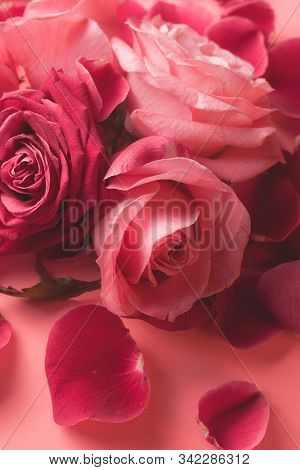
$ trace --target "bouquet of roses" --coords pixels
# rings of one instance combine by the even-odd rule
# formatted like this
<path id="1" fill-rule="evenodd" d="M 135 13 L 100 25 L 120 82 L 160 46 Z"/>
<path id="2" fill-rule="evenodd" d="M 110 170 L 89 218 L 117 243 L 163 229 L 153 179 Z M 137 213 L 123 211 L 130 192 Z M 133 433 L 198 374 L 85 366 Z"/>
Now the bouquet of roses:
<path id="1" fill-rule="evenodd" d="M 31 0 L 0 2 L 0 255 L 34 253 L 41 282 L 20 290 L 7 285 L 0 288 L 1 294 L 25 298 L 28 302 L 70 299 L 95 290 L 95 305 L 81 305 L 58 320 L 50 332 L 46 355 L 46 371 L 56 423 L 68 427 L 86 419 L 117 423 L 134 419 L 146 409 L 150 396 L 150 384 L 143 367 L 143 357 L 122 318 L 136 318 L 168 330 L 188 329 L 207 324 L 217 329 L 233 348 L 253 347 L 287 330 L 300 334 L 300 152 L 300 38 L 281 41 L 271 6 L 265 0 Z M 270 404 L 254 383 L 233 381 L 207 392 L 198 402 L 198 422 L 208 441 L 220 449 L 250 449 L 262 440 L 268 424 Z M 47 259 L 76 259 L 79 255 L 92 257 L 100 272 L 96 280 L 51 277 L 45 266 Z M 6 346 L 12 334 L 12 325 L 1 316 L 0 347 Z"/>

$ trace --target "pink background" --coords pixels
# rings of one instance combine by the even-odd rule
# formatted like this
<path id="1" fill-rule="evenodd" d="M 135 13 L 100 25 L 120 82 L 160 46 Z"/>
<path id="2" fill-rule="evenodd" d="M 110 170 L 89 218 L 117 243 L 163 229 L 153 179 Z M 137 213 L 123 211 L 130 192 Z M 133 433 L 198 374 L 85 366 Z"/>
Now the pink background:
<path id="1" fill-rule="evenodd" d="M 150 405 L 143 415 L 131 422 L 119 425 L 104 424 L 93 422 L 82 423 L 72 428 L 61 428 L 54 423 L 52 416 L 52 407 L 44 370 L 45 350 L 49 331 L 56 319 L 81 303 L 98 303 L 97 293 L 92 293 L 70 302 L 36 303 L 0 296 L 0 312 L 12 323 L 14 334 L 11 342 L 0 354 L 0 448 L 16 449 L 212 449 L 205 440 L 196 422 L 198 398 L 209 389 L 230 380 L 241 380 L 254 381 L 270 401 L 272 408 L 270 422 L 266 435 L 258 449 L 294 449 L 300 446 L 300 344 L 298 339 L 286 332 L 273 341 L 253 350 L 233 350 L 211 326 L 186 332 L 171 333 L 159 330 L 140 321 L 129 319 L 126 323 L 144 355 L 146 372 L 150 378 L 152 390 Z M 0 284 L 18 287 L 30 286 L 38 280 L 33 268 L 32 257 L 0 257 Z M 98 272 L 92 265 L 92 258 L 56 263 L 55 273 L 73 274 L 79 278 L 97 278 Z M 281 31 L 297 5 L 298 0 L 272 0 L 278 14 L 277 31 Z M 300 7 L 282 32 L 280 39 L 299 34 Z M 55 268 L 51 262 L 50 271 Z"/>

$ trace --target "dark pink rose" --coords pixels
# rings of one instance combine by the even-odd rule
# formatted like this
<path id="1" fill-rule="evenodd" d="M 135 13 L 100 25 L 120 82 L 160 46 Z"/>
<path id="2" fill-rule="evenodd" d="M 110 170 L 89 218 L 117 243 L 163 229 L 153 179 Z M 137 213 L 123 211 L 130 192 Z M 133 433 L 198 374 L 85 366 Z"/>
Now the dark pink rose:
<path id="1" fill-rule="evenodd" d="M 153 20 L 133 21 L 129 23 L 134 35 L 134 47 L 130 47 L 120 39 L 114 38 L 113 47 L 121 66 L 126 73 L 131 89 L 128 99 L 129 127 L 138 136 L 161 135 L 175 139 L 188 147 L 196 159 L 208 167 L 222 179 L 230 181 L 241 181 L 261 173 L 283 159 L 275 130 L 270 118 L 273 110 L 268 98 L 271 87 L 265 79 L 254 80 L 252 66 L 186 26 L 166 23 L 157 18 Z"/>
<path id="2" fill-rule="evenodd" d="M 95 64 L 82 60 L 78 65 L 78 79 L 72 78 L 60 71 L 52 71 L 40 91 L 28 90 L 4 94 L 0 101 L 0 136 L 2 144 L 0 151 L 0 234 L 1 242 L 0 251 L 3 253 L 41 248 L 60 242 L 63 237 L 68 237 L 68 216 L 64 215 L 64 233 L 62 233 L 62 207 L 65 200 L 77 200 L 81 202 L 74 223 L 89 211 L 88 203 L 96 204 L 101 195 L 101 183 L 106 167 L 105 151 L 95 124 L 95 118 L 103 119 L 126 97 L 127 85 L 123 78 L 117 77 L 109 65 L 96 67 Z M 111 85 L 114 89 L 110 97 L 102 74 L 110 76 Z M 93 100 L 94 105 L 98 105 L 97 112 L 90 104 Z M 98 79 L 95 83 L 92 76 Z M 101 97 L 101 89 L 105 91 Z"/>
<path id="3" fill-rule="evenodd" d="M 187 149 L 171 140 L 161 137 L 149 137 L 132 144 L 116 158 L 105 177 L 107 188 L 116 192 L 121 200 L 101 218 L 94 235 L 102 282 L 101 300 L 106 308 L 119 315 L 128 316 L 148 315 L 157 319 L 175 322 L 176 318 L 190 310 L 198 299 L 208 297 L 231 285 L 239 275 L 244 249 L 248 241 L 250 226 L 248 213 L 230 188 L 215 177 L 211 171 L 189 157 Z"/>

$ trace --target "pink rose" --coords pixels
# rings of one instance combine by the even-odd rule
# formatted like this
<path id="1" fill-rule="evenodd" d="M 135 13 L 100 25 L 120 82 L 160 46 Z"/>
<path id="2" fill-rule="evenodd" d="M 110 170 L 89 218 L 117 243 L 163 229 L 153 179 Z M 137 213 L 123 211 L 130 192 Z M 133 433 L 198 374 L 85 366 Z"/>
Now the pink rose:
<path id="1" fill-rule="evenodd" d="M 253 79 L 254 70 L 250 63 L 244 61 L 205 38 L 187 26 L 164 23 L 158 18 L 153 20 L 133 21 L 129 23 L 134 35 L 134 44 L 133 49 L 120 39 L 114 38 L 113 47 L 121 66 L 126 73 L 131 89 L 128 100 L 129 128 L 138 136 L 160 135 L 175 139 L 188 147 L 195 158 L 209 168 L 224 180 L 237 181 L 248 179 L 264 171 L 283 159 L 275 131 L 270 119 L 273 110 L 267 96 L 271 88 L 265 79 Z"/>
<path id="2" fill-rule="evenodd" d="M 216 1 L 206 2 L 199 2 L 199 0 L 159 0 L 146 3 L 142 0 L 122 0 L 118 8 L 118 18 L 120 30 L 123 37 L 127 42 L 132 43 L 132 34 L 125 21 L 130 18 L 141 19 L 146 17 L 151 18 L 159 14 L 164 21 L 179 24 L 184 24 L 190 27 L 200 34 L 207 36 L 223 48 L 228 50 L 245 60 L 249 61 L 255 69 L 256 76 L 263 76 L 268 64 L 268 48 L 269 38 L 274 29 L 275 16 L 270 4 L 263 0 L 227 1 L 218 2 L 223 4 L 223 8 L 219 7 Z"/>
<path id="3" fill-rule="evenodd" d="M 0 101 L 0 136 L 2 144 L 0 151 L 0 252 L 4 253 L 43 248 L 58 243 L 69 236 L 69 222 L 68 213 L 64 214 L 64 233 L 62 226 L 62 207 L 66 200 L 76 200 L 81 202 L 74 223 L 84 216 L 90 209 L 88 202 L 96 203 L 102 194 L 100 182 L 106 170 L 105 151 L 93 118 L 101 120 L 106 118 L 120 102 L 124 100 L 128 91 L 126 81 L 112 70 L 110 65 L 98 66 L 84 59 L 78 65 L 78 79 L 72 78 L 59 71 L 52 70 L 40 91 L 28 90 L 4 94 Z M 106 79 L 110 77 L 111 94 L 108 93 Z M 97 110 L 89 106 L 92 101 Z M 92 76 L 98 81 L 93 82 Z"/>
<path id="4" fill-rule="evenodd" d="M 190 310 L 198 299 L 208 297 L 228 287 L 239 275 L 244 249 L 248 241 L 250 226 L 249 215 L 231 188 L 224 184 L 206 168 L 190 158 L 186 148 L 166 138 L 160 137 L 150 137 L 133 143 L 115 159 L 105 178 L 108 189 L 113 190 L 119 195 L 119 202 L 101 218 L 94 235 L 102 281 L 101 299 L 105 307 L 116 314 L 128 316 L 148 315 L 157 319 L 174 322 L 177 317 Z"/>

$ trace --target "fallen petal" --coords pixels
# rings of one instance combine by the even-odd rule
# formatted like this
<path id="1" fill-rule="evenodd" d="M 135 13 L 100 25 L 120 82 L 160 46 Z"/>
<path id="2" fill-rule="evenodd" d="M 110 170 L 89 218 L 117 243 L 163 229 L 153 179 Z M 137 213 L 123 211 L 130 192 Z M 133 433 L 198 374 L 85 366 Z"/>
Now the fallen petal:
<path id="1" fill-rule="evenodd" d="M 199 407 L 198 420 L 207 440 L 216 447 L 228 450 L 232 449 L 237 450 L 252 449 L 260 443 L 264 436 L 268 425 L 269 417 L 269 405 L 264 397 L 254 384 L 240 381 L 234 381 L 221 385 L 221 386 L 206 393 L 199 401 Z"/>
<path id="2" fill-rule="evenodd" d="M 10 323 L 4 319 L 2 315 L 0 315 L 0 349 L 4 348 L 9 342 L 11 338 L 12 334 L 12 329 Z"/>
<path id="3" fill-rule="evenodd" d="M 300 335 L 300 260 L 292 262 L 282 264 L 268 271 L 262 275 L 257 290 L 260 300 L 268 311 L 282 327 L 290 330 L 294 333 Z"/>
<path id="4" fill-rule="evenodd" d="M 143 371 L 143 357 L 120 318 L 101 307 L 94 305 L 85 305 L 72 310 L 56 323 L 50 332 L 46 355 L 46 372 L 53 405 L 54 419 L 57 424 L 64 426 L 70 426 L 87 419 L 117 423 L 129 421 L 142 413 L 148 405 L 150 390 L 149 380 Z"/>
<path id="5" fill-rule="evenodd" d="M 271 339 L 280 333 L 281 329 L 277 323 L 268 313 L 258 299 L 256 293 L 256 289 L 260 276 L 248 271 L 243 271 L 241 277 L 230 287 L 217 296 L 216 303 L 216 312 L 217 310 L 216 322 L 232 346 L 239 348 L 248 348 L 256 346 Z"/>

